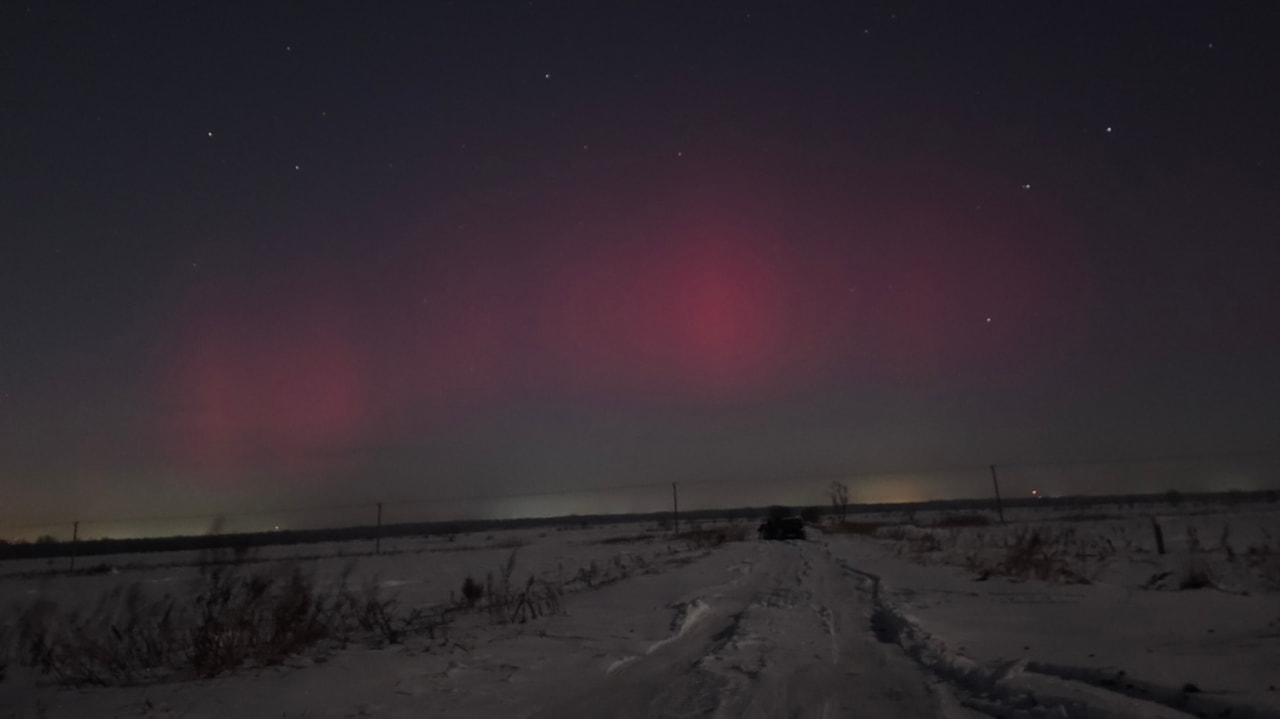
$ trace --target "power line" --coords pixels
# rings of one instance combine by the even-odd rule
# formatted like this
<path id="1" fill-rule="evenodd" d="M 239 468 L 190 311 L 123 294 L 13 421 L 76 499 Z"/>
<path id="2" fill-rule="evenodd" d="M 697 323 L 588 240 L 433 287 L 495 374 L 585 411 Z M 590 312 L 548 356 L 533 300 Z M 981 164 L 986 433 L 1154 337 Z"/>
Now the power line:
<path id="1" fill-rule="evenodd" d="M 679 480 L 681 485 L 699 486 L 777 483 L 812 483 L 829 481 L 976 473 L 986 473 L 992 464 L 966 464 L 890 470 L 835 470 L 801 474 L 781 474 Z M 1230 452 L 1187 453 L 1175 455 L 1069 459 L 1050 461 L 993 463 L 999 469 L 1024 469 L 1141 464 L 1188 463 L 1232 459 L 1280 458 L 1280 450 L 1246 450 Z M 408 498 L 383 503 L 392 507 L 470 503 L 481 503 L 575 495 L 602 495 L 641 489 L 665 492 L 670 480 L 601 486 L 571 487 L 501 495 L 473 494 L 434 498 Z M 253 510 L 212 512 L 191 515 L 143 516 L 77 520 L 88 525 L 203 521 L 266 516 L 371 509 L 377 505 L 376 500 L 318 505 L 269 508 Z M 58 527 L 71 523 L 67 519 L 7 525 L 0 516 L 0 527 L 9 530 Z"/>

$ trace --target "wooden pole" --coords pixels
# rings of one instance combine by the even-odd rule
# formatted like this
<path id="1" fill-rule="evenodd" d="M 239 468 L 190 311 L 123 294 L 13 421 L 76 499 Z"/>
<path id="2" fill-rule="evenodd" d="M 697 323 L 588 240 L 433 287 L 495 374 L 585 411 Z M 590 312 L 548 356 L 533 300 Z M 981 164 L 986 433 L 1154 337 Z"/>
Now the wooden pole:
<path id="1" fill-rule="evenodd" d="M 70 571 L 74 571 L 75 567 L 78 541 L 78 529 L 79 521 L 73 521 L 73 535 L 71 544 L 70 563 Z"/>
<path id="2" fill-rule="evenodd" d="M 382 504 L 380 501 L 377 505 L 377 519 L 375 535 L 375 555 L 380 554 L 381 524 L 382 526 Z"/>
<path id="3" fill-rule="evenodd" d="M 677 487 L 677 483 L 673 482 L 672 484 L 673 500 L 673 523 L 675 532 L 678 536 L 679 530 L 678 498 Z"/>
<path id="4" fill-rule="evenodd" d="M 1000 522 L 1003 524 L 1004 522 L 1001 499 L 1000 494 L 996 467 L 993 463 L 990 468 L 995 494 L 996 506 Z"/>

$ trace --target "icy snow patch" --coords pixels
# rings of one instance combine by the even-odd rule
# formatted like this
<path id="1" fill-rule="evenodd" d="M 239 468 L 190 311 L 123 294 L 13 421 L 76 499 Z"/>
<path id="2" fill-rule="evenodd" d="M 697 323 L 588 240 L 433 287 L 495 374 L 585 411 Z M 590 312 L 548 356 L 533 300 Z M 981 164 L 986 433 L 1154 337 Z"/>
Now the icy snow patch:
<path id="1" fill-rule="evenodd" d="M 678 630 L 671 636 L 653 643 L 645 654 L 651 654 L 661 648 L 679 639 L 685 635 L 698 623 L 703 619 L 710 609 L 709 605 L 700 599 L 696 599 L 691 602 L 680 606 L 677 613 Z"/>
<path id="2" fill-rule="evenodd" d="M 610 664 L 605 673 L 607 675 L 611 675 L 616 671 L 622 669 L 636 661 L 638 657 L 633 655 L 629 655 L 616 660 Z"/>

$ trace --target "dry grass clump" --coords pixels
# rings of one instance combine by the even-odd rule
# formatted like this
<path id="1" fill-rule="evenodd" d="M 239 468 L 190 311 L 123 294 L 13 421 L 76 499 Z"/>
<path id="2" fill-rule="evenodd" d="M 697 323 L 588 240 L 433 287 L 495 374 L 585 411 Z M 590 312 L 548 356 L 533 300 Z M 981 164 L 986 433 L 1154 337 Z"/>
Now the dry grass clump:
<path id="1" fill-rule="evenodd" d="M 1079 533 L 1071 526 L 1033 528 L 1025 525 L 996 526 L 980 515 L 961 515 L 953 519 L 959 525 L 922 527 L 903 524 L 880 526 L 873 532 L 876 538 L 892 541 L 896 554 L 921 562 L 940 562 L 960 565 L 974 572 L 982 579 L 998 576 L 1020 581 L 1031 579 L 1064 583 L 1090 583 L 1100 574 L 1102 567 L 1116 552 L 1116 547 L 1109 539 L 1090 533 Z"/>
<path id="2" fill-rule="evenodd" d="M 1042 533 L 1039 529 L 1022 528 L 1014 534 L 1011 542 L 1006 545 L 1005 555 L 1001 561 L 993 566 L 983 567 L 985 571 L 1018 580 L 1034 579 L 1075 584 L 1089 584 L 1091 579 L 1079 569 L 1086 566 L 1088 559 L 1101 559 L 1077 551 L 1071 552 L 1075 533 L 1073 528 L 1067 528 L 1057 533 Z"/>
<path id="3" fill-rule="evenodd" d="M 513 550 L 498 571 L 488 572 L 482 581 L 470 575 L 464 579 L 459 593 L 451 594 L 450 606 L 455 610 L 473 610 L 486 613 L 494 624 L 520 623 L 561 612 L 561 597 L 570 592 L 603 587 L 628 578 L 636 574 L 653 571 L 653 564 L 642 555 L 623 551 L 604 561 L 593 560 L 575 570 L 567 570 L 562 563 L 558 569 L 543 576 L 531 575 L 522 583 L 514 579 L 518 554 Z M 693 541 L 704 534 L 712 538 L 714 532 L 721 532 L 727 539 L 714 538 L 707 541 L 732 541 L 745 535 L 731 527 L 720 530 L 696 530 Z M 668 549 L 672 554 L 677 551 L 669 545 Z"/>
<path id="4" fill-rule="evenodd" d="M 626 553 L 615 555 L 607 562 L 590 561 L 587 565 L 580 567 L 575 575 L 563 582 L 563 586 L 567 588 L 599 588 L 627 578 L 637 573 L 645 573 L 651 570 L 650 565 L 643 556 Z"/>
<path id="5" fill-rule="evenodd" d="M 643 556 L 624 552 L 615 555 L 605 562 L 593 560 L 573 572 L 566 572 L 562 565 L 554 577 L 547 578 L 530 575 L 523 584 L 514 580 L 518 552 L 514 549 L 496 572 L 488 572 L 482 582 L 471 576 L 465 577 L 459 594 L 451 596 L 450 607 L 455 610 L 472 610 L 485 613 L 493 624 L 524 623 L 537 618 L 560 613 L 562 596 L 570 591 L 599 588 L 627 578 L 635 574 L 652 571 L 651 565 Z"/>
<path id="6" fill-rule="evenodd" d="M 1075 514 L 1062 518 L 994 524 L 988 516 L 977 513 L 954 513 L 932 522 L 923 514 L 918 525 L 912 515 L 894 523 L 869 521 L 832 526 L 831 532 L 875 537 L 898 555 L 919 563 L 957 565 L 974 572 L 980 580 L 999 576 L 1017 581 L 1036 580 L 1060 583 L 1093 583 L 1105 576 L 1127 577 L 1129 569 L 1151 564 L 1154 574 L 1140 587 L 1151 590 L 1168 590 L 1210 588 L 1227 592 L 1269 592 L 1280 589 L 1280 539 L 1274 531 L 1274 516 L 1269 509 L 1261 512 L 1160 515 L 1159 519 L 1148 515 Z"/>
<path id="7" fill-rule="evenodd" d="M 497 574 L 489 572 L 483 584 L 468 576 L 464 581 L 461 592 L 463 605 L 467 608 L 485 611 L 494 624 L 523 623 L 541 616 L 558 613 L 560 609 L 561 588 L 551 583 L 540 580 L 531 575 L 522 587 L 512 583 L 518 551 L 514 548 Z"/>
<path id="8" fill-rule="evenodd" d="M 148 596 L 140 583 L 124 585 L 104 594 L 91 611 L 66 610 L 42 598 L 16 610 L 12 635 L 4 644 L 13 661 L 66 684 L 122 685 L 175 679 L 211 677 L 244 666 L 271 666 L 327 640 L 342 644 L 359 636 L 375 644 L 401 642 L 408 634 L 433 634 L 446 624 L 446 616 L 417 610 L 401 612 L 394 600 L 380 596 L 376 583 L 371 582 L 356 592 L 342 584 L 329 592 L 316 587 L 312 578 L 294 564 L 284 565 L 280 572 L 262 566 L 252 571 L 226 563 L 203 564 L 192 599 L 180 600 L 170 595 Z"/>
<path id="9" fill-rule="evenodd" d="M 1239 538 L 1231 522 L 1224 522 L 1216 533 L 1214 526 L 1202 521 L 1199 527 L 1192 525 L 1185 527 L 1185 541 L 1180 548 L 1180 566 L 1170 565 L 1152 575 L 1143 585 L 1143 589 L 1162 590 L 1193 590 L 1207 588 L 1234 593 L 1253 591 L 1273 591 L 1280 588 L 1280 551 L 1275 547 L 1272 533 L 1263 525 L 1250 534 L 1247 526 L 1242 532 L 1248 539 L 1247 543 Z M 1242 545 L 1243 551 L 1236 550 Z"/>
<path id="10" fill-rule="evenodd" d="M 884 526 L 875 530 L 874 537 L 891 540 L 895 542 L 895 550 L 900 555 L 909 555 L 919 559 L 923 555 L 939 552 L 944 549 L 944 539 L 954 539 L 954 532 L 942 532 L 909 524 L 897 524 Z"/>
<path id="11" fill-rule="evenodd" d="M 523 586 L 518 588 L 506 585 L 488 593 L 490 598 L 489 609 L 490 616 L 498 623 L 523 623 L 541 616 L 557 614 L 561 611 L 560 590 L 552 584 L 537 580 L 532 574 Z"/>
<path id="12" fill-rule="evenodd" d="M 1265 528 L 1261 529 L 1262 538 L 1248 545 L 1242 556 L 1244 564 L 1258 579 L 1267 589 L 1280 589 L 1280 538 L 1276 538 Z M 1224 527 L 1224 538 L 1227 533 Z"/>

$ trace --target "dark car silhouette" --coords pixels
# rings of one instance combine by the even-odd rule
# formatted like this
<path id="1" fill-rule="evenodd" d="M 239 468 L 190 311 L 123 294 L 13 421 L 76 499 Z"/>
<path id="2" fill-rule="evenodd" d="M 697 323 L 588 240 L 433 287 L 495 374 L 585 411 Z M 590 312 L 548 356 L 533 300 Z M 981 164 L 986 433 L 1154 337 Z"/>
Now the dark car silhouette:
<path id="1" fill-rule="evenodd" d="M 799 517 L 791 516 L 771 519 L 760 525 L 758 532 L 761 540 L 777 540 L 798 539 L 802 540 L 806 538 L 804 521 Z"/>

